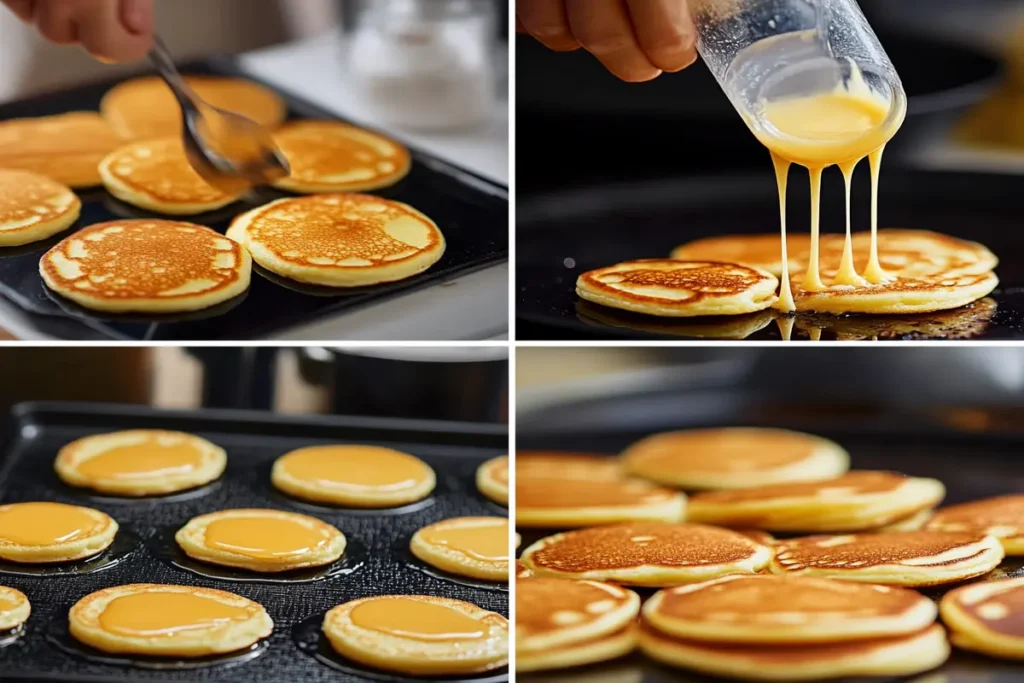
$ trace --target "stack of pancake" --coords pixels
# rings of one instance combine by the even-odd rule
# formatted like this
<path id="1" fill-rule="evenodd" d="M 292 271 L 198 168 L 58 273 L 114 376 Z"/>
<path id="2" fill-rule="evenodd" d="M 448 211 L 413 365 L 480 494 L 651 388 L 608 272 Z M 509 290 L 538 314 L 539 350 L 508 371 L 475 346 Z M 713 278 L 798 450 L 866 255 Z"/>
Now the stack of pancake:
<path id="1" fill-rule="evenodd" d="M 649 657 L 670 665 L 739 679 L 792 681 L 854 675 L 907 675 L 932 669 L 945 661 L 951 650 L 934 601 L 916 591 L 976 581 L 946 594 L 941 611 L 955 646 L 1003 657 L 1024 657 L 1024 580 L 1004 579 L 998 569 L 1006 555 L 1024 554 L 1024 496 L 1012 495 L 938 509 L 946 490 L 938 480 L 883 471 L 850 470 L 850 456 L 839 444 L 817 436 L 779 429 L 721 428 L 658 433 L 636 442 L 616 458 L 591 454 L 535 451 L 516 454 L 516 521 L 519 528 L 562 529 L 552 535 L 535 534 L 517 562 L 517 660 L 520 672 L 562 668 L 609 660 L 638 648 Z M 646 597 L 639 625 L 628 606 Z"/>
<path id="2" fill-rule="evenodd" d="M 411 172 L 411 154 L 400 143 L 339 121 L 285 121 L 287 104 L 271 90 L 240 78 L 187 77 L 189 83 L 208 103 L 243 114 L 269 128 L 290 165 L 291 175 L 274 183 L 277 189 L 307 196 L 286 198 L 237 215 L 225 241 L 201 224 L 153 218 L 201 215 L 228 207 L 243 197 L 244 188 L 212 187 L 189 164 L 182 141 L 180 111 L 168 87 L 154 76 L 126 81 L 106 93 L 99 110 L 0 122 L 0 247 L 31 244 L 68 230 L 79 220 L 81 202 L 71 189 L 102 186 L 122 204 L 110 203 L 126 219 L 83 228 L 43 255 L 39 269 L 48 289 L 88 309 L 110 312 L 172 313 L 207 309 L 240 296 L 248 290 L 252 260 L 284 283 L 346 289 L 406 279 L 431 267 L 445 252 L 445 239 L 433 220 L 408 205 L 361 192 L 391 187 Z"/>

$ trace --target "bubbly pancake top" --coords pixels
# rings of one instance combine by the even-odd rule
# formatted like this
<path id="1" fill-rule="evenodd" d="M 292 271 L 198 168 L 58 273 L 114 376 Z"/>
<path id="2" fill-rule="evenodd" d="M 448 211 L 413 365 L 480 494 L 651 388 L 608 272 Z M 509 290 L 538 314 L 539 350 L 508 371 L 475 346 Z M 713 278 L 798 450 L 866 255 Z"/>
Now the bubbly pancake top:
<path id="1" fill-rule="evenodd" d="M 278 201 L 254 213 L 246 231 L 247 237 L 273 253 L 276 258 L 305 267 L 373 267 L 397 263 L 415 256 L 421 252 L 437 249 L 442 241 L 441 234 L 432 221 L 406 205 L 370 195 L 338 194 L 334 195 L 317 195 Z"/>
<path id="2" fill-rule="evenodd" d="M 305 120 L 286 124 L 274 133 L 274 139 L 289 162 L 292 178 L 301 182 L 344 185 L 365 183 L 404 172 L 409 163 L 409 153 L 404 147 L 389 139 L 354 126 L 334 121 L 315 121 Z"/>
<path id="3" fill-rule="evenodd" d="M 956 505 L 938 510 L 925 526 L 925 529 L 945 531 L 961 531 L 987 533 L 1000 538 L 1013 538 L 1024 537 L 1024 495 L 1008 495 Z"/>
<path id="4" fill-rule="evenodd" d="M 515 464 L 517 480 L 540 478 L 578 479 L 589 480 L 611 480 L 620 479 L 625 476 L 617 459 L 608 456 L 552 451 L 518 451 Z"/>
<path id="5" fill-rule="evenodd" d="M 54 221 L 68 213 L 78 201 L 76 195 L 65 186 L 39 174 L 24 171 L 0 169 L 0 232 L 28 228 L 38 224 Z"/>
<path id="6" fill-rule="evenodd" d="M 1024 639 L 1024 578 L 1016 578 L 975 584 L 958 588 L 947 594 L 944 599 L 952 602 L 961 610 L 984 626 L 988 630 L 1014 638 Z"/>
<path id="7" fill-rule="evenodd" d="M 632 464 L 642 466 L 645 470 L 664 469 L 676 472 L 753 472 L 780 468 L 809 459 L 822 445 L 822 441 L 813 436 L 782 430 L 747 428 L 724 428 L 680 431 L 657 434 L 646 438 L 630 447 L 624 455 Z"/>
<path id="8" fill-rule="evenodd" d="M 209 185 L 189 164 L 182 140 L 178 138 L 163 138 L 128 144 L 116 150 L 105 162 L 108 170 L 118 181 L 137 191 L 169 204 L 217 203 L 232 197 Z"/>
<path id="9" fill-rule="evenodd" d="M 702 300 L 728 297 L 742 294 L 756 285 L 768 283 L 772 277 L 740 264 L 695 261 L 685 262 L 666 259 L 648 259 L 628 262 L 587 272 L 580 276 L 581 281 L 589 287 L 623 298 L 640 301 L 661 302 L 692 304 Z"/>
<path id="10" fill-rule="evenodd" d="M 813 482 L 799 482 L 768 485 L 746 489 L 707 492 L 696 494 L 692 497 L 693 501 L 713 503 L 740 503 L 792 498 L 799 499 L 813 499 L 843 501 L 851 497 L 888 493 L 900 489 L 910 479 L 904 475 L 883 471 L 862 471 L 853 471 L 832 479 Z"/>
<path id="11" fill-rule="evenodd" d="M 716 565 L 743 561 L 755 556 L 762 547 L 742 535 L 720 528 L 696 524 L 629 523 L 588 528 L 559 535 L 531 554 L 530 559 L 533 565 L 563 572 L 577 573 L 595 570 L 629 569 L 642 566 L 683 567 Z"/>
<path id="12" fill-rule="evenodd" d="M 986 552 L 984 534 L 950 532 L 917 531 L 865 534 L 808 536 L 778 542 L 775 562 L 787 571 L 809 568 L 821 568 L 861 570 L 873 566 L 899 564 L 916 567 L 935 567 L 952 566 L 970 561 Z"/>
<path id="13" fill-rule="evenodd" d="M 0 122 L 0 167 L 34 171 L 61 181 L 84 176 L 95 176 L 99 161 L 122 144 L 121 138 L 100 115 L 93 112 L 72 112 L 66 114 L 36 118 L 16 119 Z"/>
<path id="14" fill-rule="evenodd" d="M 101 107 L 103 115 L 117 131 L 125 137 L 137 139 L 180 135 L 182 123 L 180 108 L 168 86 L 159 77 L 144 77 L 127 81 L 110 90 L 104 98 Z M 199 76 L 186 76 L 185 80 L 202 99 L 210 105 L 241 114 L 265 126 L 274 127 L 286 117 L 284 102 L 275 94 L 259 84 L 241 79 Z"/>
<path id="15" fill-rule="evenodd" d="M 520 639 L 559 631 L 567 627 L 580 627 L 630 603 L 633 598 L 630 591 L 610 584 L 594 581 L 551 578 L 531 578 L 517 583 L 516 588 L 516 636 Z"/>
<path id="16" fill-rule="evenodd" d="M 41 264 L 51 280 L 65 287 L 96 298 L 117 299 L 153 298 L 162 299 L 190 297 L 225 288 L 238 280 L 243 257 L 241 246 L 208 228 L 190 223 L 156 220 L 122 220 L 90 226 L 65 239 L 44 256 Z"/>
<path id="17" fill-rule="evenodd" d="M 638 479 L 596 480 L 531 477 L 517 479 L 516 493 L 518 505 L 524 509 L 574 509 L 583 508 L 655 505 L 673 500 L 680 495 L 675 491 Z"/>

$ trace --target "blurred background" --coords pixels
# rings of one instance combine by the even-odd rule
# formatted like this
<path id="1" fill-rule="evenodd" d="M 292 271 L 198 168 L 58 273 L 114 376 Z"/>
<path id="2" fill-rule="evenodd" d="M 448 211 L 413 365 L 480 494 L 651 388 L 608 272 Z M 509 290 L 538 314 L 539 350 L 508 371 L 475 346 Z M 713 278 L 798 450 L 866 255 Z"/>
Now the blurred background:
<path id="1" fill-rule="evenodd" d="M 108 348 L 0 347 L 0 416 L 6 415 L 15 403 L 40 400 L 90 401 L 134 403 L 170 409 L 232 408 L 266 410 L 295 414 L 326 414 L 504 423 L 508 421 L 508 349 L 504 347 L 391 348 L 299 347 Z"/>

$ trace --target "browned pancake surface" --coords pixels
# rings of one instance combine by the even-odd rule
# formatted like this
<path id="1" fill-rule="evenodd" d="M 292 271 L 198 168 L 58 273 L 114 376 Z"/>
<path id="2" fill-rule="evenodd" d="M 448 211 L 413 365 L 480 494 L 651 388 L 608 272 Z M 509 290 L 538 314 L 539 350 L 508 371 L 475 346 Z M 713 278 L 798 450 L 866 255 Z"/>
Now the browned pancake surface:
<path id="1" fill-rule="evenodd" d="M 768 279 L 765 275 L 743 265 L 713 262 L 684 262 L 662 259 L 647 259 L 624 263 L 583 273 L 579 278 L 589 287 L 617 298 L 639 302 L 684 304 L 689 307 L 702 300 L 735 296 Z"/>
<path id="2" fill-rule="evenodd" d="M 656 504 L 673 500 L 678 496 L 677 492 L 637 479 L 607 480 L 563 479 L 533 477 L 516 480 L 517 505 L 522 509 L 550 509 L 642 505 Z"/>
<path id="3" fill-rule="evenodd" d="M 72 206 L 60 207 L 45 202 L 57 196 L 66 195 L 69 191 L 67 187 L 42 175 L 25 171 L 0 169 L 0 231 L 7 225 L 37 219 L 36 223 L 54 221 L 70 211 Z"/>
<path id="4" fill-rule="evenodd" d="M 551 451 L 518 451 L 515 463 L 517 479 L 540 478 L 607 480 L 621 479 L 624 475 L 618 459 L 613 457 L 578 453 Z"/>
<path id="5" fill-rule="evenodd" d="M 165 138 L 129 144 L 118 149 L 108 160 L 110 172 L 122 183 L 163 203 L 170 204 L 196 204 L 215 203 L 228 200 L 233 197 L 211 186 L 189 165 L 181 138 Z"/>
<path id="6" fill-rule="evenodd" d="M 939 509 L 924 527 L 930 530 L 987 533 L 1006 539 L 1024 539 L 1024 495 L 1008 495 L 971 502 Z"/>
<path id="7" fill-rule="evenodd" d="M 725 473 L 770 470 L 779 468 L 806 460 L 821 446 L 821 441 L 810 436 L 782 430 L 764 429 L 725 428 L 693 430 L 665 433 L 646 438 L 628 449 L 623 455 L 630 463 L 647 471 Z"/>
<path id="8" fill-rule="evenodd" d="M 103 158 L 122 144 L 122 140 L 101 116 L 93 112 L 73 112 L 56 116 L 0 121 L 0 168 L 18 169 L 37 173 L 74 188 L 97 186 L 102 183 L 97 168 Z"/>
<path id="9" fill-rule="evenodd" d="M 410 162 L 410 155 L 407 149 L 391 140 L 354 126 L 335 121 L 313 121 L 307 120 L 285 124 L 274 135 L 274 140 L 289 162 L 292 179 L 299 183 L 337 185 L 339 190 L 347 186 L 369 186 L 400 177 L 406 173 Z"/>
<path id="10" fill-rule="evenodd" d="M 826 493 L 831 494 L 841 492 L 847 496 L 888 493 L 899 489 L 908 478 L 903 475 L 891 472 L 862 470 L 853 471 L 832 479 L 813 482 L 804 482 L 769 485 L 746 489 L 710 492 L 695 494 L 690 500 L 713 503 L 737 503 L 794 498 L 817 498 Z"/>
<path id="11" fill-rule="evenodd" d="M 986 630 L 1008 637 L 1024 640 L 1024 581 L 1015 578 L 984 585 L 985 595 L 981 600 L 968 599 L 973 591 L 969 590 L 979 584 L 954 589 L 944 597 L 944 601 L 950 601 L 969 616 L 984 626 Z"/>
<path id="12" fill-rule="evenodd" d="M 922 561 L 950 551 L 978 544 L 985 539 L 983 534 L 927 531 L 840 535 L 836 536 L 820 535 L 803 537 L 782 541 L 777 544 L 776 563 L 788 571 L 806 568 L 851 569 L 861 570 L 869 567 L 897 564 L 908 562 L 915 567 L 939 567 L 957 565 L 985 553 L 981 549 L 967 558 L 938 558 L 933 561 Z"/>
<path id="13" fill-rule="evenodd" d="M 532 578 L 516 583 L 516 633 L 518 638 L 527 638 L 561 631 L 567 626 L 579 628 L 597 620 L 610 611 L 620 609 L 631 601 L 630 592 L 616 586 L 594 581 L 581 581 L 553 578 Z"/>

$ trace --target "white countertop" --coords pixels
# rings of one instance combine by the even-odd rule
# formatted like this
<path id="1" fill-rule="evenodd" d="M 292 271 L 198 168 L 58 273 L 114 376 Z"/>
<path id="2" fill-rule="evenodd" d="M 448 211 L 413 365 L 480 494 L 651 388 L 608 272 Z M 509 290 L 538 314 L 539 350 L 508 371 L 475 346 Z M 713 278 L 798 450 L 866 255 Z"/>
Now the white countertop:
<path id="1" fill-rule="evenodd" d="M 259 78 L 347 118 L 385 131 L 406 143 L 506 185 L 509 177 L 507 78 L 500 79 L 502 93 L 488 122 L 465 133 L 429 134 L 390 130 L 371 120 L 346 83 L 343 39 L 333 32 L 311 40 L 274 47 L 240 56 L 242 67 Z M 504 263 L 424 289 L 286 332 L 273 338 L 294 341 L 373 341 L 506 339 L 508 334 L 508 308 L 509 264 Z M 35 340 L 46 338 L 16 306 L 0 299 L 0 327 L 23 340 Z M 507 51 L 501 51 L 501 68 L 507 74 Z"/>

